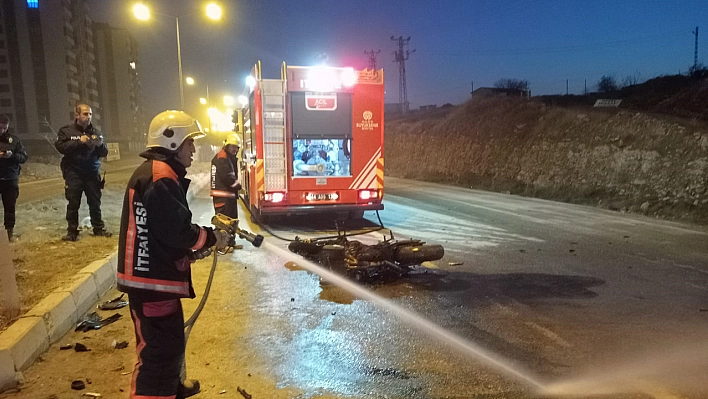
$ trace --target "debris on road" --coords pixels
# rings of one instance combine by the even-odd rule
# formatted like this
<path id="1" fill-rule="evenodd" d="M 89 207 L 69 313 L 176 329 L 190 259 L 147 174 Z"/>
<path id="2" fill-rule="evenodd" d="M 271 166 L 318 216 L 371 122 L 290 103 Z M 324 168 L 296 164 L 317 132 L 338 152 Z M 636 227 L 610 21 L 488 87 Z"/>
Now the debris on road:
<path id="1" fill-rule="evenodd" d="M 81 380 L 73 380 L 71 384 L 71 388 L 74 390 L 81 390 L 85 389 L 85 383 Z"/>
<path id="2" fill-rule="evenodd" d="M 90 330 L 94 330 L 99 329 L 104 326 L 112 323 L 116 321 L 122 317 L 119 313 L 115 313 L 115 314 L 104 319 L 101 318 L 96 312 L 92 312 L 81 319 L 77 325 L 74 331 L 81 331 L 86 332 Z"/>
<path id="3" fill-rule="evenodd" d="M 84 345 L 80 343 L 76 343 L 74 346 L 74 350 L 77 352 L 85 352 L 92 351 L 89 349 Z"/>
<path id="4" fill-rule="evenodd" d="M 464 262 L 449 262 L 448 265 L 451 266 L 459 266 L 464 264 Z"/>
<path id="5" fill-rule="evenodd" d="M 251 399 L 252 397 L 252 395 L 248 394 L 245 390 L 240 388 L 241 387 L 237 387 L 237 391 L 246 399 Z"/>
<path id="6" fill-rule="evenodd" d="M 113 340 L 111 346 L 115 349 L 123 349 L 129 346 L 127 341 L 122 341 L 118 342 L 115 340 Z"/>
<path id="7" fill-rule="evenodd" d="M 122 300 L 125 294 L 124 293 L 119 296 L 111 300 L 98 305 L 97 307 L 102 310 L 113 310 L 118 309 L 124 307 L 128 305 L 127 301 Z"/>

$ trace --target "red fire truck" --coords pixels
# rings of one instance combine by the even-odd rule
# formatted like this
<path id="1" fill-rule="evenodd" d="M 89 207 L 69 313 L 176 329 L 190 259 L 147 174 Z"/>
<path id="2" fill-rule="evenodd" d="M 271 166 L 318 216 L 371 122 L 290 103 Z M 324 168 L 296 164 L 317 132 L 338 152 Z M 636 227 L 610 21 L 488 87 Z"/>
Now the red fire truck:
<path id="1" fill-rule="evenodd" d="M 321 66 L 303 67 L 282 65 L 280 79 L 262 79 L 259 61 L 252 70 L 248 94 L 248 101 L 241 111 L 241 120 L 237 129 L 243 133 L 242 165 L 241 176 L 245 193 L 244 198 L 254 216 L 262 221 L 272 215 L 315 213 L 327 213 L 350 218 L 362 218 L 365 210 L 383 210 L 384 90 L 383 70 L 357 70 L 346 68 Z"/>

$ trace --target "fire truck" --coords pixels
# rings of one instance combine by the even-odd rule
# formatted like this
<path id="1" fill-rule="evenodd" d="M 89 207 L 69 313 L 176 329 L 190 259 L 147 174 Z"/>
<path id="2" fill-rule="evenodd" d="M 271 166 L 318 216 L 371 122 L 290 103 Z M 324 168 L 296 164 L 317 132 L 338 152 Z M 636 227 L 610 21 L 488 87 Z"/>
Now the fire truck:
<path id="1" fill-rule="evenodd" d="M 260 60 L 252 69 L 246 90 L 248 99 L 240 111 L 236 131 L 242 133 L 241 176 L 245 202 L 250 208 L 251 213 L 257 220 L 266 221 L 272 216 L 315 213 L 333 215 L 353 219 L 362 218 L 366 210 L 382 210 L 384 151 L 384 81 L 383 70 L 356 70 L 349 68 L 322 66 L 289 66 L 282 63 L 280 79 L 264 79 L 261 75 Z"/>

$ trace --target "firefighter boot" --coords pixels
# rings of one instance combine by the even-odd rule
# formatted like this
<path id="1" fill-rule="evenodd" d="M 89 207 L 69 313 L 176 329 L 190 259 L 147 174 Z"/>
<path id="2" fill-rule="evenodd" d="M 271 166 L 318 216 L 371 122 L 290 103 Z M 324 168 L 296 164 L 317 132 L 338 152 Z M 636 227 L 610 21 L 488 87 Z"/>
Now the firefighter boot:
<path id="1" fill-rule="evenodd" d="M 178 398 L 187 398 L 197 394 L 201 392 L 200 388 L 200 384 L 198 380 L 194 379 L 186 379 L 181 383 L 177 397 Z"/>
<path id="2" fill-rule="evenodd" d="M 5 230 L 7 231 L 8 240 L 9 242 L 13 242 L 14 240 L 14 234 L 13 229 L 9 229 Z"/>

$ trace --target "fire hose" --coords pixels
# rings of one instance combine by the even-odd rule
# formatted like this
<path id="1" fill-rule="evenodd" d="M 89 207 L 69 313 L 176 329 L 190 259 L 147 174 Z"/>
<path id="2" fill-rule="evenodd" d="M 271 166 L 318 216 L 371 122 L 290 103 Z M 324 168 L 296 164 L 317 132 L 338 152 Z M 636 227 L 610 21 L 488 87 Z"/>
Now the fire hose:
<path id="1" fill-rule="evenodd" d="M 238 227 L 238 219 L 231 218 L 222 214 L 218 214 L 212 217 L 211 222 L 215 228 L 226 232 L 231 238 L 227 247 L 223 250 L 208 248 L 203 249 L 200 254 L 200 259 L 208 256 L 213 252 L 213 261 L 205 289 L 204 293 L 197 307 L 190 317 L 184 322 L 185 336 L 185 346 L 193 326 L 203 309 L 209 295 L 217 263 L 218 255 L 225 255 L 233 251 L 235 244 L 235 238 L 236 236 L 249 242 L 256 247 L 260 247 L 263 241 L 263 236 L 259 234 L 257 235 Z M 186 379 L 186 359 L 183 358 L 180 379 L 183 383 Z"/>

